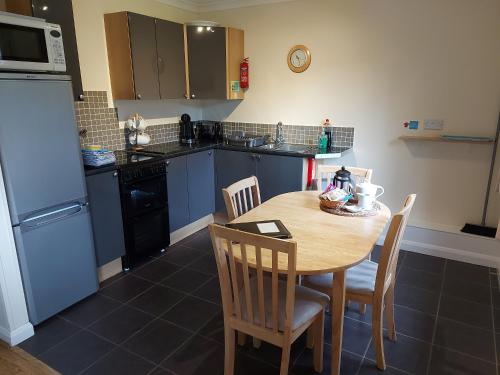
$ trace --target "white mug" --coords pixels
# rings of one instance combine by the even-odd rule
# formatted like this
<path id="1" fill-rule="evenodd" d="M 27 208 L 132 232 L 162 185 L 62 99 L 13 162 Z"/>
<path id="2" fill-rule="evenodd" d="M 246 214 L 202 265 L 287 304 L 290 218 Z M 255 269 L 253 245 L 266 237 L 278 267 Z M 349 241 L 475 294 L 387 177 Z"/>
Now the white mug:
<path id="1" fill-rule="evenodd" d="M 138 134 L 137 139 L 137 145 L 148 145 L 151 140 L 150 136 L 149 135 L 145 133 L 140 133 L 142 134 Z"/>
<path id="2" fill-rule="evenodd" d="M 363 209 L 372 209 L 375 201 L 375 197 L 372 195 L 367 194 L 357 193 L 358 201 L 358 206 L 362 208 Z"/>
<path id="3" fill-rule="evenodd" d="M 384 192 L 384 188 L 381 186 L 365 182 L 363 182 L 356 185 L 356 191 L 357 195 L 363 194 L 371 196 L 375 199 L 374 200 L 381 196 Z M 378 194 L 376 193 L 379 188 L 382 191 Z"/>

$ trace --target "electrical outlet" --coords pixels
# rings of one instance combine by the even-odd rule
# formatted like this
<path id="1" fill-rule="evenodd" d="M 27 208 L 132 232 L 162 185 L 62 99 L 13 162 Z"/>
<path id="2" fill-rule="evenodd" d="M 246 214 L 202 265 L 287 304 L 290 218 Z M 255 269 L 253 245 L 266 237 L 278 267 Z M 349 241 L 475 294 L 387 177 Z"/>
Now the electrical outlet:
<path id="1" fill-rule="evenodd" d="M 429 130 L 442 130 L 444 126 L 444 120 L 440 119 L 428 119 L 424 120 L 424 129 Z"/>

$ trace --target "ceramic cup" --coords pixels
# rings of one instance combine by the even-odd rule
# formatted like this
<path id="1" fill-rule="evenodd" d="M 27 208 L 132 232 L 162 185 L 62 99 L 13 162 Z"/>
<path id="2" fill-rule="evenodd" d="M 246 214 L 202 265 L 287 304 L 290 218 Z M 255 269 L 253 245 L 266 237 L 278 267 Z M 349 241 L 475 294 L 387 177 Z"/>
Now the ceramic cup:
<path id="1" fill-rule="evenodd" d="M 137 145 L 145 145 L 149 144 L 149 143 L 151 139 L 149 135 L 145 133 L 142 133 L 137 136 Z"/>
<path id="2" fill-rule="evenodd" d="M 381 196 L 384 192 L 384 188 L 381 186 L 369 183 L 364 182 L 356 185 L 356 194 L 358 198 L 358 204 L 361 208 L 366 209 L 371 209 L 376 199 Z M 380 193 L 377 194 L 377 192 L 380 188 Z"/>

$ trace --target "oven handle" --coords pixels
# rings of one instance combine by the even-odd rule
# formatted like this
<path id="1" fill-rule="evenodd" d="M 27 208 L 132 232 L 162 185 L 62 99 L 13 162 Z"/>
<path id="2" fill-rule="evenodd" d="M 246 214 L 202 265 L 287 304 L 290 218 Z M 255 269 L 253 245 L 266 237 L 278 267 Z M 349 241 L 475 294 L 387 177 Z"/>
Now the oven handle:
<path id="1" fill-rule="evenodd" d="M 155 179 L 166 181 L 166 172 L 165 175 L 157 175 L 139 179 L 131 181 L 132 182 L 124 182 L 123 185 L 125 187 L 133 186 L 137 184 L 137 183 L 141 183 L 149 181 Z"/>

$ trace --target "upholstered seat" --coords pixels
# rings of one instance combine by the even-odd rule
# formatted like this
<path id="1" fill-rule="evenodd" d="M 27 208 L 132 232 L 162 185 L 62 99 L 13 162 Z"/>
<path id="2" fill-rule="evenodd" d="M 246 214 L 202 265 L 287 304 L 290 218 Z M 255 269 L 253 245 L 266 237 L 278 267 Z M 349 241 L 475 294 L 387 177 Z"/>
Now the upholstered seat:
<path id="1" fill-rule="evenodd" d="M 292 324 L 292 330 L 297 329 L 316 315 L 329 304 L 330 299 L 328 295 L 306 287 L 297 285 L 295 288 L 294 314 Z M 272 306 L 271 287 L 272 282 L 270 277 L 264 277 L 263 283 L 264 285 L 264 297 L 266 328 L 272 328 Z M 278 320 L 278 330 L 284 331 L 286 295 L 286 281 L 278 280 L 278 309 L 279 313 Z M 257 278 L 251 278 L 250 283 L 251 293 L 254 317 L 254 324 L 260 324 L 259 312 Z M 246 303 L 244 298 L 241 301 L 242 317 L 247 321 Z M 244 295 L 244 290 L 241 290 L 239 294 Z"/>
<path id="2" fill-rule="evenodd" d="M 347 270 L 346 275 L 346 290 L 355 293 L 373 293 L 375 290 L 375 283 L 378 266 L 378 264 L 368 260 L 366 260 L 358 265 Z M 308 276 L 304 278 L 304 285 L 311 288 L 322 291 L 326 293 L 331 293 L 333 278 L 332 272 L 327 274 Z"/>

